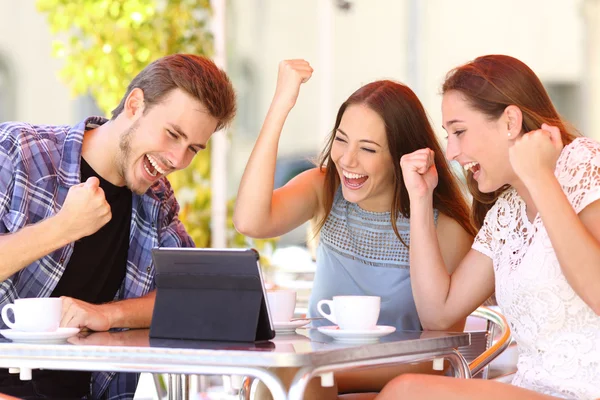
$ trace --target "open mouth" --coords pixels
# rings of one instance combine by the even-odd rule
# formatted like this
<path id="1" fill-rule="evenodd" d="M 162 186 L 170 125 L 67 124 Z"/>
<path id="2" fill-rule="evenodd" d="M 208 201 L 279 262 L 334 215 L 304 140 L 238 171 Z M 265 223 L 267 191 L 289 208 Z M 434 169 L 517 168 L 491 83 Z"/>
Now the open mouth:
<path id="1" fill-rule="evenodd" d="M 146 172 L 152 177 L 156 177 L 160 175 L 165 175 L 166 171 L 164 168 L 160 166 L 157 160 L 153 157 L 147 154 L 146 154 L 143 160 L 143 165 Z"/>
<path id="2" fill-rule="evenodd" d="M 463 169 L 467 172 L 471 172 L 473 176 L 474 180 L 475 179 L 479 176 L 480 169 L 481 171 L 480 164 L 476 162 L 471 162 L 464 165 L 463 164 Z"/>
<path id="3" fill-rule="evenodd" d="M 369 179 L 368 175 L 359 174 L 353 173 L 347 172 L 349 171 L 342 170 L 344 185 L 349 188 L 355 190 L 360 189 L 365 183 Z"/>

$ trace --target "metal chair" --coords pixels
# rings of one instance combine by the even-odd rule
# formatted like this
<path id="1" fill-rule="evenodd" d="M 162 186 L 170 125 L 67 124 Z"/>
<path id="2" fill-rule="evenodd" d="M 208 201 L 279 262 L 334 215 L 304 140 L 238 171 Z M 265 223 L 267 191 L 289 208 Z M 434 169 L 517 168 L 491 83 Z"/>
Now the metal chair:
<path id="1" fill-rule="evenodd" d="M 503 315 L 489 307 L 481 306 L 476 309 L 471 315 L 471 317 L 481 318 L 487 321 L 487 326 L 485 331 L 470 331 L 471 335 L 471 345 L 458 348 L 458 350 L 468 362 L 472 377 L 488 379 L 489 369 L 489 364 L 501 354 L 511 343 L 511 337 L 509 325 Z M 494 339 L 498 333 L 498 340 Z"/>

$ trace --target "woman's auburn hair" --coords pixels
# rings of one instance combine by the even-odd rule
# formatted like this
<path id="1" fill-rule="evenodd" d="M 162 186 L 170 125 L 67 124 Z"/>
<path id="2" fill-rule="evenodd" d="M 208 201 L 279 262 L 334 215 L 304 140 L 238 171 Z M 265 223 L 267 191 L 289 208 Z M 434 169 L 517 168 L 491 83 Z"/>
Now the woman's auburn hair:
<path id="1" fill-rule="evenodd" d="M 455 220 L 470 234 L 474 236 L 476 231 L 470 220 L 468 205 L 459 187 L 457 178 L 452 171 L 439 144 L 424 108 L 415 93 L 404 84 L 388 80 L 383 80 L 370 83 L 355 91 L 341 106 L 337 114 L 335 125 L 318 160 L 317 165 L 325 173 L 323 203 L 325 213 L 317 223 L 315 233 L 319 232 L 324 225 L 331 211 L 335 195 L 340 185 L 339 175 L 331 157 L 331 152 L 337 131 L 344 113 L 351 106 L 362 105 L 377 113 L 385 124 L 388 147 L 391 155 L 394 178 L 394 194 L 390 210 L 391 225 L 397 237 L 406 245 L 399 233 L 397 223 L 399 216 L 410 217 L 410 203 L 408 193 L 403 180 L 400 162 L 402 156 L 424 148 L 433 149 L 438 177 L 438 184 L 433 193 L 433 205 L 440 212 Z"/>
<path id="2" fill-rule="evenodd" d="M 447 75 L 442 88 L 442 94 L 452 91 L 457 91 L 462 94 L 471 108 L 484 114 L 492 121 L 497 120 L 509 105 L 515 105 L 521 110 L 523 117 L 521 132 L 528 132 L 538 129 L 545 123 L 559 128 L 564 145 L 571 143 L 579 134 L 567 121 L 562 118 L 555 108 L 547 92 L 538 77 L 526 64 L 515 58 L 504 55 L 486 55 L 475 59 L 450 71 Z M 509 188 L 508 184 L 491 193 L 484 193 L 479 190 L 471 172 L 467 172 L 467 179 L 468 188 L 473 198 L 471 212 L 471 219 L 478 230 L 482 226 L 486 215 L 501 194 Z"/>

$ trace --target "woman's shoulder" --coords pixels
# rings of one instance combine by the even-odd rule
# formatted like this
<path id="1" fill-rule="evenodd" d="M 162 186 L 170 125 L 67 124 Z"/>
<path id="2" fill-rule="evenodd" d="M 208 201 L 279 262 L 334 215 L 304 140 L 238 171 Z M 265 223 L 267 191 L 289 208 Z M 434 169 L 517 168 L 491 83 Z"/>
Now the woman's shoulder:
<path id="1" fill-rule="evenodd" d="M 564 147 L 557 161 L 555 170 L 555 174 L 562 186 L 571 188 L 585 183 L 590 180 L 597 180 L 600 173 L 600 143 L 593 139 L 585 137 L 578 137 L 572 142 Z"/>
<path id="2" fill-rule="evenodd" d="M 317 167 L 315 167 L 304 171 L 300 173 L 290 180 L 289 184 L 291 186 L 299 188 L 299 190 L 305 190 L 312 189 L 316 192 L 318 197 L 321 197 L 324 189 L 325 179 L 325 169 L 321 169 Z"/>
<path id="3" fill-rule="evenodd" d="M 301 173 L 292 179 L 298 183 L 297 187 L 302 191 L 311 190 L 316 196 L 318 207 L 313 218 L 315 221 L 319 221 L 322 217 L 328 213 L 325 210 L 325 194 L 329 189 L 326 185 L 326 181 L 327 171 L 325 167 L 316 167 L 306 170 Z M 338 197 L 337 191 L 333 193 L 334 198 L 333 203 L 335 203 Z"/>
<path id="4" fill-rule="evenodd" d="M 600 149 L 600 142 L 599 142 L 595 139 L 589 137 L 583 136 L 578 136 L 570 143 L 564 147 L 565 150 L 569 149 L 586 147 L 589 148 L 593 148 Z"/>
<path id="5" fill-rule="evenodd" d="M 315 166 L 315 167 L 307 169 L 296 176 L 296 177 L 311 178 L 309 179 L 319 180 L 322 182 L 324 182 L 326 172 L 326 168 L 320 168 Z"/>
<path id="6" fill-rule="evenodd" d="M 600 165 L 600 143 L 592 138 L 584 137 L 578 137 L 569 144 L 564 147 L 557 162 L 557 169 L 568 169 L 578 165 L 589 163 Z"/>
<path id="7" fill-rule="evenodd" d="M 600 194 L 600 143 L 593 139 L 585 137 L 579 137 L 563 149 L 556 165 L 555 174 L 563 190 L 574 208 L 578 213 L 591 203 L 599 198 Z"/>

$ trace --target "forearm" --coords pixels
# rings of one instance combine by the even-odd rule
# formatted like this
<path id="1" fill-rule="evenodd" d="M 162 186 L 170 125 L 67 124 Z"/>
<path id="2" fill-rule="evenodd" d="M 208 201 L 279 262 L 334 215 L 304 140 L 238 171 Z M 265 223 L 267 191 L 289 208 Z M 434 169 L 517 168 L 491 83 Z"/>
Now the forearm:
<path id="1" fill-rule="evenodd" d="M 274 178 L 279 140 L 284 124 L 290 109 L 274 102 L 270 108 L 241 180 L 236 201 L 234 216 L 234 224 L 237 230 L 250 235 L 270 218 L 274 185 Z"/>
<path id="2" fill-rule="evenodd" d="M 554 175 L 549 174 L 539 177 L 527 187 L 539 213 L 549 237 L 563 273 L 573 289 L 596 313 L 600 314 L 600 245 L 583 223 L 571 205 Z"/>
<path id="3" fill-rule="evenodd" d="M 445 315 L 444 308 L 450 286 L 450 278 L 441 253 L 435 227 L 432 200 L 429 196 L 429 198 L 416 201 L 411 200 L 410 229 L 410 248 L 409 252 L 410 262 L 410 273 L 415 302 L 421 322 L 426 329 L 437 329 L 444 328 L 451 323 L 444 321 Z"/>
<path id="4" fill-rule="evenodd" d="M 56 250 L 61 248 L 73 241 L 65 232 L 62 228 L 62 224 L 58 215 L 48 218 L 36 224 L 28 225 L 14 233 L 0 235 L 0 266 L 0 281 L 3 281 L 32 263 Z"/>
<path id="5" fill-rule="evenodd" d="M 156 294 L 155 290 L 142 297 L 123 300 L 105 304 L 101 306 L 103 308 L 102 312 L 108 316 L 110 328 L 148 328 L 151 323 Z"/>

